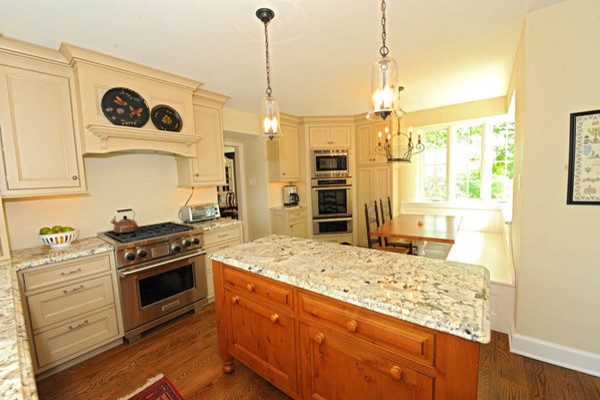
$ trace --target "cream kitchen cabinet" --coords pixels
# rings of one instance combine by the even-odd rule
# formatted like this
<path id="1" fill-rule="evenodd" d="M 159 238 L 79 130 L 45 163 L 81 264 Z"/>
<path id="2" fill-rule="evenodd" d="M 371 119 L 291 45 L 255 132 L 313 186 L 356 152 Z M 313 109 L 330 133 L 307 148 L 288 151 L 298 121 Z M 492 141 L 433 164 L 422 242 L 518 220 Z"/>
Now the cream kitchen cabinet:
<path id="1" fill-rule="evenodd" d="M 177 162 L 179 181 L 179 186 L 213 186 L 225 183 L 224 148 L 222 113 L 222 108 L 228 97 L 198 89 L 194 95 L 194 118 L 196 133 L 203 138 L 196 145 L 196 157 L 177 157 Z"/>
<path id="2" fill-rule="evenodd" d="M 367 246 L 367 232 L 364 207 L 367 202 L 371 206 L 376 200 L 379 208 L 379 199 L 387 199 L 387 197 L 392 195 L 392 166 L 388 164 L 367 167 L 358 166 L 356 172 L 357 208 L 356 228 L 358 233 L 358 244 L 362 246 Z"/>
<path id="3" fill-rule="evenodd" d="M 309 144 L 311 149 L 328 148 L 349 148 L 351 145 L 351 126 L 347 125 L 342 125 L 338 126 L 334 125 L 330 125 L 326 126 L 308 126 Z"/>
<path id="4" fill-rule="evenodd" d="M 306 207 L 302 206 L 297 207 L 283 208 L 275 208 L 271 209 L 271 229 L 272 233 L 302 238 L 307 238 L 307 222 Z"/>
<path id="5" fill-rule="evenodd" d="M 120 343 L 123 335 L 117 278 L 112 251 L 91 256 L 25 269 L 19 272 L 25 307 L 25 313 L 34 364 L 35 373 L 39 373 L 91 352 L 106 345 Z"/>
<path id="6" fill-rule="evenodd" d="M 3 146 L 1 152 L 3 175 L 0 186 L 0 191 L 3 197 L 25 197 L 81 193 L 86 191 L 84 168 L 81 150 L 79 121 L 76 107 L 73 74 L 68 64 L 62 65 L 56 62 L 47 62 L 9 55 L 0 46 L 0 127 Z"/>
<path id="7" fill-rule="evenodd" d="M 10 251 L 10 246 L 9 242 L 8 237 L 7 227 L 4 214 L 3 203 L 0 197 L 0 260 L 8 260 L 11 254 Z"/>
<path id="8" fill-rule="evenodd" d="M 214 288 L 212 263 L 208 257 L 211 253 L 225 248 L 243 243 L 243 232 L 242 234 L 243 225 L 240 223 L 209 230 L 204 232 L 204 242 L 203 247 L 206 252 L 205 258 L 208 292 L 207 298 L 209 303 L 213 302 L 215 294 Z"/>
<path id="9" fill-rule="evenodd" d="M 384 143 L 386 135 L 385 129 L 388 128 L 389 133 L 391 134 L 391 121 L 383 121 L 376 123 L 368 123 L 356 126 L 356 153 L 357 165 L 371 165 L 375 163 L 383 163 L 387 162 L 386 156 L 375 151 L 380 139 L 378 135 L 380 131 L 382 134 L 381 142 Z"/>
<path id="10" fill-rule="evenodd" d="M 276 139 L 267 141 L 267 157 L 269 177 L 269 182 L 285 182 L 300 181 L 300 162 L 299 131 L 297 122 L 282 118 L 282 127 L 283 137 Z"/>

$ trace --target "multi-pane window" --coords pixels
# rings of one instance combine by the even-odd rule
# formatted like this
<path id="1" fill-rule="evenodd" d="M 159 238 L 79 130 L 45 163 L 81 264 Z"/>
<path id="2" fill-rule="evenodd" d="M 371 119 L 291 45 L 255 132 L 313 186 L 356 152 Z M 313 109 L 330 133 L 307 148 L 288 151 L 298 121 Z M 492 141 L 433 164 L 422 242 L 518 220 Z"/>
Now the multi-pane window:
<path id="1" fill-rule="evenodd" d="M 512 188 L 514 157 L 514 123 L 505 117 L 470 123 L 457 124 L 440 128 L 425 129 L 424 142 L 426 149 L 421 158 L 421 198 L 425 200 L 444 200 L 453 201 L 480 200 L 504 201 L 512 199 Z"/>

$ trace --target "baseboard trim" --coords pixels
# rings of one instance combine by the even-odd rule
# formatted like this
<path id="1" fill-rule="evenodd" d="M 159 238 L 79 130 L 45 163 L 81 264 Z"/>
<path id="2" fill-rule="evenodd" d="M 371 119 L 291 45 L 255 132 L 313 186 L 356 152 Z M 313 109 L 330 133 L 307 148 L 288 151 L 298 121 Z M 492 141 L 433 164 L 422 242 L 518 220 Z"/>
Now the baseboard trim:
<path id="1" fill-rule="evenodd" d="M 511 352 L 517 354 L 555 365 L 574 370 L 595 376 L 600 377 L 600 355 L 547 341 L 521 334 L 515 333 L 514 324 L 510 324 L 509 345 Z"/>

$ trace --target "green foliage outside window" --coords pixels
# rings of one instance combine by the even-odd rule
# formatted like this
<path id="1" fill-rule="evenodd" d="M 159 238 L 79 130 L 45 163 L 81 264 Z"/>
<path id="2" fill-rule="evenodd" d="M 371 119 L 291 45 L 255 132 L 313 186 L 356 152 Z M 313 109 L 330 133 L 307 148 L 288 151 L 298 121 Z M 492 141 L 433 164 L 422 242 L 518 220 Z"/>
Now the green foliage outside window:
<path id="1" fill-rule="evenodd" d="M 481 143 L 483 131 L 483 125 L 478 125 L 456 129 L 457 148 L 462 150 L 461 153 L 464 158 L 456 160 L 457 169 L 456 178 L 456 197 L 460 199 L 481 199 Z"/>
<path id="2" fill-rule="evenodd" d="M 514 144 L 515 126 L 514 122 L 505 122 L 493 125 L 493 139 L 495 144 L 493 148 L 492 179 L 491 198 L 497 200 L 504 200 L 512 198 L 512 183 L 514 172 Z"/>

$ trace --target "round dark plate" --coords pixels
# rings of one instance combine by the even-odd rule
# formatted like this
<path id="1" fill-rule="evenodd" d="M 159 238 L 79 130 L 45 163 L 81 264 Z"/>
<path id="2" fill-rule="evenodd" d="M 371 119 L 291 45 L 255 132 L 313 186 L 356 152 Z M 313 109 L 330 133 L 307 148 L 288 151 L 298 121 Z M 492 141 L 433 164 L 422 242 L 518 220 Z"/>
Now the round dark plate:
<path id="1" fill-rule="evenodd" d="M 116 125 L 135 127 L 141 127 L 145 125 L 149 118 L 149 108 L 143 97 L 136 92 L 127 88 L 118 87 L 108 90 L 104 95 L 101 102 L 102 110 L 104 114 L 110 122 Z"/>
<path id="2" fill-rule="evenodd" d="M 170 131 L 175 132 L 179 132 L 182 128 L 182 121 L 180 116 L 177 111 L 170 107 L 166 105 L 157 105 L 152 109 L 151 114 L 151 119 L 154 125 L 160 130 Z"/>

